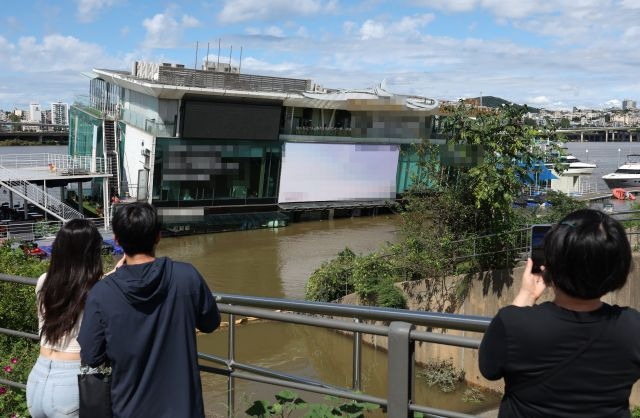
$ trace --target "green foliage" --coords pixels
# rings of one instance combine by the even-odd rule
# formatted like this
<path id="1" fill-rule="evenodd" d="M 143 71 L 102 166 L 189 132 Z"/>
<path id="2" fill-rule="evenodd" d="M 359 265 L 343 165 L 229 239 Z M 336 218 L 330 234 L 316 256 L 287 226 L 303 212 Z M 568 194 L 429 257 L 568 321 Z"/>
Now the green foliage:
<path id="1" fill-rule="evenodd" d="M 631 417 L 634 418 L 640 418 L 640 407 L 636 406 L 631 409 Z"/>
<path id="2" fill-rule="evenodd" d="M 462 104 L 444 109 L 437 122 L 438 135 L 446 140 L 448 145 L 463 145 L 482 149 L 482 158 L 473 166 L 457 165 L 445 166 L 440 159 L 440 147 L 427 141 L 414 147 L 419 163 L 410 188 L 405 194 L 402 204 L 397 207 L 402 220 L 400 242 L 390 245 L 376 253 L 359 257 L 350 252 L 343 253 L 314 272 L 307 286 L 306 297 L 311 300 L 333 301 L 350 292 L 356 292 L 367 304 L 398 307 L 404 305 L 404 299 L 392 283 L 415 280 L 426 280 L 427 295 L 421 296 L 425 309 L 452 311 L 464 297 L 469 286 L 469 278 L 449 284 L 444 277 L 510 267 L 515 264 L 516 248 L 521 247 L 522 235 L 511 233 L 526 224 L 551 222 L 584 205 L 562 194 L 551 194 L 550 198 L 554 206 L 544 211 L 520 211 L 513 207 L 514 200 L 522 194 L 523 184 L 531 168 L 540 166 L 540 161 L 548 161 L 558 173 L 563 169 L 558 157 L 561 153 L 554 127 L 536 128 L 522 123 L 527 107 L 503 106 L 495 110 L 478 111 Z M 545 150 L 539 145 L 546 142 Z"/>
<path id="3" fill-rule="evenodd" d="M 352 272 L 356 255 L 348 248 L 346 248 L 338 254 L 337 257 L 325 263 L 312 274 L 305 288 L 305 298 L 308 300 L 330 302 L 338 299 L 354 291 Z"/>
<path id="4" fill-rule="evenodd" d="M 378 284 L 374 288 L 375 298 L 375 305 L 377 306 L 391 308 L 402 309 L 406 308 L 406 299 L 402 291 L 395 286 L 392 281 L 385 281 Z"/>
<path id="5" fill-rule="evenodd" d="M 36 342 L 19 338 L 0 335 L 0 378 L 22 383 L 26 383 L 28 375 L 39 354 L 39 346 Z M 25 394 L 24 390 L 0 385 L 0 416 L 10 416 L 15 415 L 19 417 L 24 417 L 29 416 L 26 405 Z"/>
<path id="6" fill-rule="evenodd" d="M 33 286 L 13 283 L 0 282 L 0 323 L 3 327 L 27 332 L 36 333 L 38 328 L 35 301 L 35 290 Z M 27 377 L 38 355 L 39 347 L 37 343 L 33 341 L 4 335 L 0 335 L 0 377 L 17 382 L 26 383 Z M 47 263 L 36 258 L 25 256 L 21 250 L 11 249 L 10 243 L 6 243 L 0 246 L 0 271 L 5 274 L 29 277 L 37 277 L 47 270 Z M 7 392 L 0 395 L 0 416 L 28 416 L 24 390 L 9 388 L 0 385 L 0 392 Z"/>
<path id="7" fill-rule="evenodd" d="M 276 402 L 270 403 L 265 400 L 259 400 L 254 402 L 245 412 L 248 416 L 263 417 L 288 417 L 295 411 L 307 410 L 304 418 L 324 418 L 339 417 L 358 418 L 363 417 L 366 412 L 375 410 L 380 407 L 375 404 L 353 401 L 342 402 L 337 398 L 329 396 L 325 397 L 332 404 L 309 404 L 298 396 L 295 392 L 284 390 L 275 395 Z"/>
<path id="8" fill-rule="evenodd" d="M 570 213 L 580 209 L 586 209 L 588 206 L 587 202 L 576 199 L 561 192 L 555 191 L 549 191 L 546 196 L 546 200 L 551 203 L 551 207 L 539 208 L 523 208 L 517 213 L 522 217 L 521 224 L 531 224 L 556 223 Z"/>
<path id="9" fill-rule="evenodd" d="M 455 368 L 451 360 L 444 360 L 442 361 L 428 362 L 424 369 L 417 372 L 417 376 L 423 378 L 429 386 L 437 385 L 441 391 L 447 393 L 455 391 L 459 383 L 463 381 L 465 376 L 464 370 Z"/>

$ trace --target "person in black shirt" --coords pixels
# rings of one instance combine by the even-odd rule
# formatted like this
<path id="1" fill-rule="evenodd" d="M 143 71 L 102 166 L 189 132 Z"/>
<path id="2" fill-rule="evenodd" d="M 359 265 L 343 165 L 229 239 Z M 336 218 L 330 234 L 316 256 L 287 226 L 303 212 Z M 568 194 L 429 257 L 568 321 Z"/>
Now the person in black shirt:
<path id="1" fill-rule="evenodd" d="M 640 328 L 640 313 L 632 308 L 607 305 L 600 300 L 604 294 L 624 287 L 631 267 L 631 248 L 623 227 L 615 220 L 603 213 L 593 210 L 579 210 L 567 216 L 547 233 L 544 243 L 545 261 L 542 274 L 532 274 L 532 259 L 528 260 L 522 280 L 522 286 L 512 305 L 501 309 L 492 321 L 482 341 L 479 351 L 479 365 L 481 373 L 489 380 L 505 379 L 505 393 L 500 406 L 499 417 L 517 418 L 556 417 L 630 417 L 629 398 L 632 386 L 640 376 L 640 339 L 636 333 Z M 555 296 L 553 302 L 535 303 L 547 286 L 551 287 Z"/>

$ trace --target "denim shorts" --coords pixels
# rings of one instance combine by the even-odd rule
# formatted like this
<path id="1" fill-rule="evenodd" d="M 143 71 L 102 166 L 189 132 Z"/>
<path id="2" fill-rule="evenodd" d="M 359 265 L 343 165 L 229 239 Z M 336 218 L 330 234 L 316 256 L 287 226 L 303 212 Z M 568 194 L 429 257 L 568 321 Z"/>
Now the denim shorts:
<path id="1" fill-rule="evenodd" d="M 27 406 L 33 418 L 51 418 L 78 417 L 79 402 L 78 377 L 80 373 L 80 360 L 51 360 L 40 356 L 29 375 L 26 390 Z"/>

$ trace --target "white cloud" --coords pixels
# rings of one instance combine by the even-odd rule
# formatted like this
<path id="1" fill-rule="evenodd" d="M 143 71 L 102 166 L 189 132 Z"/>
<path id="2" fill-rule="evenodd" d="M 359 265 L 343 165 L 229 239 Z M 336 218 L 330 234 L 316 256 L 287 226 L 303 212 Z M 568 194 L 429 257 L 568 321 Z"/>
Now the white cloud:
<path id="1" fill-rule="evenodd" d="M 246 70 L 252 72 L 261 73 L 268 72 L 286 74 L 290 76 L 294 76 L 301 65 L 289 62 L 285 62 L 274 64 L 258 59 L 252 57 L 248 57 L 242 60 L 242 64 L 243 72 Z"/>
<path id="2" fill-rule="evenodd" d="M 604 103 L 602 107 L 609 108 L 620 108 L 622 107 L 622 103 L 621 100 L 617 99 L 612 99 L 605 102 Z"/>
<path id="3" fill-rule="evenodd" d="M 430 13 L 411 16 L 407 16 L 403 17 L 400 21 L 394 24 L 392 30 L 401 33 L 416 33 L 423 27 L 434 20 L 435 16 Z"/>
<path id="4" fill-rule="evenodd" d="M 434 20 L 435 16 L 430 13 L 425 14 L 420 14 L 412 16 L 403 16 L 399 21 L 389 22 L 377 21 L 370 19 L 366 20 L 359 29 L 359 35 L 362 40 L 375 39 L 379 39 L 388 35 L 405 35 L 409 34 L 418 35 L 423 27 Z"/>
<path id="5" fill-rule="evenodd" d="M 276 37 L 280 38 L 285 36 L 284 31 L 278 26 L 273 25 L 266 28 L 262 28 L 250 27 L 245 28 L 245 32 L 250 35 L 255 36 L 263 36 Z M 305 29 L 302 26 L 301 29 Z"/>
<path id="6" fill-rule="evenodd" d="M 528 104 L 539 105 L 543 105 L 548 104 L 552 101 L 546 96 L 537 96 L 532 98 L 530 98 L 527 102 Z"/>
<path id="7" fill-rule="evenodd" d="M 106 7 L 114 5 L 118 0 L 76 0 L 77 6 L 77 10 L 76 15 L 78 20 L 83 23 L 88 23 L 93 21 L 100 10 Z"/>
<path id="8" fill-rule="evenodd" d="M 142 24 L 146 30 L 146 35 L 142 45 L 146 48 L 173 48 L 179 46 L 183 38 L 184 29 L 200 26 L 200 22 L 194 17 L 184 14 L 179 22 L 175 16 L 175 9 L 171 8 L 162 13 L 159 13 L 150 18 L 143 19 Z"/>
<path id="9" fill-rule="evenodd" d="M 365 40 L 370 39 L 375 39 L 382 38 L 385 34 L 385 27 L 383 23 L 379 22 L 369 19 L 364 22 L 359 30 L 360 35 L 361 39 Z"/>
<path id="10" fill-rule="evenodd" d="M 3 64 L 3 70 L 0 74 L 0 107 L 11 108 L 16 105 L 23 106 L 34 100 L 46 103 L 59 100 L 72 101 L 74 94 L 87 94 L 87 79 L 79 73 L 95 68 L 113 68 L 118 69 L 127 68 L 130 62 L 129 56 L 115 57 L 111 56 L 99 45 L 81 40 L 75 37 L 58 34 L 52 34 L 39 38 L 28 36 L 12 41 L 0 36 L 0 60 Z"/>
<path id="11" fill-rule="evenodd" d="M 186 14 L 182 16 L 182 26 L 186 28 L 192 28 L 201 26 L 201 25 L 200 21 L 196 18 L 192 16 Z"/>
<path id="12" fill-rule="evenodd" d="M 233 23 L 258 20 L 262 21 L 275 20 L 280 20 L 284 16 L 290 17 L 315 15 L 319 13 L 333 13 L 337 8 L 337 0 L 331 0 L 327 1 L 323 0 L 272 0 L 268 1 L 260 0 L 225 0 L 223 8 L 217 18 L 224 23 Z"/>
<path id="13" fill-rule="evenodd" d="M 413 3 L 419 5 L 436 9 L 441 10 L 447 12 L 467 12 L 473 10 L 477 6 L 478 0 L 417 0 Z"/>

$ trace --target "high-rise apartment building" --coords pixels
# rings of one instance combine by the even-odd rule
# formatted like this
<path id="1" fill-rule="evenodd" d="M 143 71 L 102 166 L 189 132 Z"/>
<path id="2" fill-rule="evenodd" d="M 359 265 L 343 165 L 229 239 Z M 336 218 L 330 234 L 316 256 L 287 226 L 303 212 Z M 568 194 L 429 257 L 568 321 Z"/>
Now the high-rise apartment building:
<path id="1" fill-rule="evenodd" d="M 68 125 L 69 121 L 68 115 L 69 109 L 69 105 L 66 103 L 57 102 L 55 103 L 51 103 L 51 123 L 61 125 Z"/>
<path id="2" fill-rule="evenodd" d="M 29 110 L 28 121 L 30 122 L 34 122 L 41 123 L 42 119 L 42 112 L 40 104 L 34 103 L 33 103 L 29 105 Z"/>
<path id="3" fill-rule="evenodd" d="M 636 109 L 636 101 L 634 100 L 628 99 L 624 99 L 622 105 L 623 110 L 631 110 Z"/>

